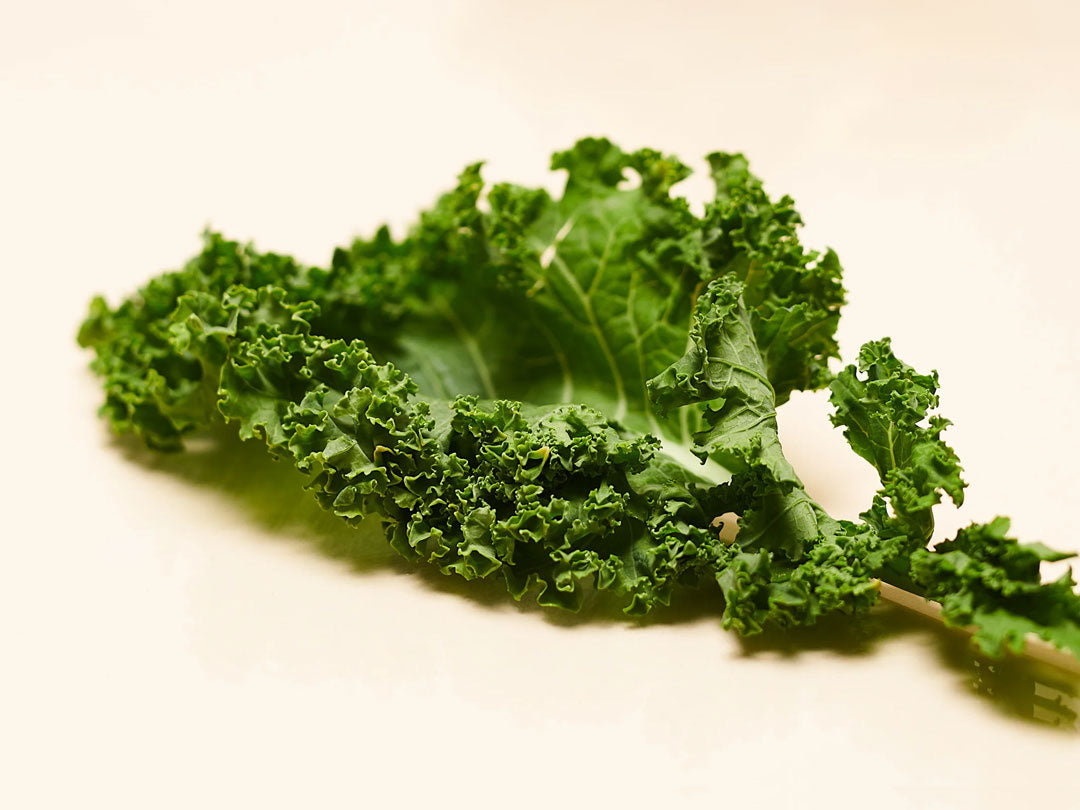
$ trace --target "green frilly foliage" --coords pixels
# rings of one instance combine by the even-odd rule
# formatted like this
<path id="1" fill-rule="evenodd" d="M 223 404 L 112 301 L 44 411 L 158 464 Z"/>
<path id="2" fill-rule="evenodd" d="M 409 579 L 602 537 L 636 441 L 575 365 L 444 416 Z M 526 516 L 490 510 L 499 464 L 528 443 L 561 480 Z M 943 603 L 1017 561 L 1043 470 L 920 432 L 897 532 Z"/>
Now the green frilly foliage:
<path id="1" fill-rule="evenodd" d="M 627 154 L 605 139 L 586 139 L 551 159 L 567 175 L 562 196 L 509 184 L 484 185 L 480 164 L 472 165 L 401 240 L 384 228 L 335 251 L 327 267 L 314 267 L 207 232 L 202 251 L 180 269 L 158 276 L 114 308 L 97 297 L 78 335 L 105 387 L 104 413 L 118 432 L 133 432 L 155 450 L 180 450 L 184 437 L 222 420 L 302 471 L 320 504 L 350 523 L 377 515 L 397 552 L 463 578 L 502 577 L 516 599 L 531 591 L 540 604 L 575 609 L 588 587 L 612 591 L 634 615 L 670 601 L 676 583 L 718 587 L 725 625 L 742 633 L 811 624 L 833 610 L 856 615 L 875 603 L 879 578 L 943 602 L 948 621 L 976 627 L 975 641 L 991 654 L 1020 646 L 1030 631 L 1080 656 L 1080 603 L 1069 576 L 1042 585 L 1039 564 L 1067 556 L 1007 538 L 1007 520 L 972 526 L 930 550 L 934 506 L 945 496 L 960 505 L 965 486 L 956 454 L 940 437 L 948 422 L 937 414 L 937 375 L 918 373 L 895 357 L 887 339 L 863 345 L 856 365 L 830 373 L 844 292 L 837 255 L 805 249 L 798 238 L 801 221 L 790 198 L 770 199 L 740 154 L 707 156 L 717 192 L 700 217 L 670 189 L 690 172 L 678 159 L 647 149 Z M 833 519 L 809 495 L 782 450 L 775 413 L 794 390 L 830 388 L 834 423 L 880 477 L 881 488 L 858 523 Z M 730 513 L 740 518 L 734 542 L 720 541 L 717 517 Z"/>

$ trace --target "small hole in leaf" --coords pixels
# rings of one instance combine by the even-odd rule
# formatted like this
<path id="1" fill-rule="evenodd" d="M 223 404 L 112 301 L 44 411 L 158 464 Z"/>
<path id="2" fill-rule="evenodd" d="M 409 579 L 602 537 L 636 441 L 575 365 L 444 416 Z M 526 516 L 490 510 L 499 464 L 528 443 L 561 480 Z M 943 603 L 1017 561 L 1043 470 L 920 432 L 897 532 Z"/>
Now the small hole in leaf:
<path id="1" fill-rule="evenodd" d="M 739 530 L 738 517 L 734 512 L 728 512 L 714 518 L 711 525 L 718 530 L 718 535 L 720 540 L 727 545 L 733 543 Z"/>
<path id="2" fill-rule="evenodd" d="M 624 177 L 618 184 L 617 188 L 621 190 L 631 190 L 640 187 L 642 183 L 641 175 L 634 168 L 626 167 L 624 170 Z"/>

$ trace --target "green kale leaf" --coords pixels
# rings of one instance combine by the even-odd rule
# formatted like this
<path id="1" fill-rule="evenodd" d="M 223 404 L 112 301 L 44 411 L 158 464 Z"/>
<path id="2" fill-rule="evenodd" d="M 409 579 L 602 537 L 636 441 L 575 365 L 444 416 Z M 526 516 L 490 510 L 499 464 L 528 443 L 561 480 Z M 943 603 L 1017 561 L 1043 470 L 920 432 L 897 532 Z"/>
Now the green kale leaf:
<path id="1" fill-rule="evenodd" d="M 605 139 L 588 138 L 553 156 L 552 168 L 567 173 L 562 195 L 503 183 L 485 187 L 480 164 L 472 164 L 400 240 L 386 228 L 334 251 L 327 267 L 314 267 L 207 232 L 201 253 L 179 269 L 156 277 L 114 308 L 96 297 L 78 334 L 105 386 L 104 412 L 117 431 L 135 433 L 152 449 L 180 450 L 186 437 L 223 420 L 302 472 L 320 504 L 349 523 L 376 516 L 398 553 L 465 579 L 501 576 L 515 599 L 531 591 L 540 604 L 577 609 L 589 587 L 612 592 L 636 615 L 670 601 L 677 585 L 714 584 L 725 625 L 742 633 L 812 624 L 828 612 L 862 613 L 875 603 L 880 579 L 941 601 L 948 621 L 976 626 L 975 641 L 990 653 L 1021 646 L 1030 631 L 1080 656 L 1080 610 L 1070 577 L 1043 585 L 1038 567 L 1063 555 L 1006 538 L 1007 521 L 972 527 L 932 549 L 933 508 L 945 495 L 960 505 L 965 487 L 956 453 L 940 438 L 949 422 L 937 414 L 937 374 L 920 374 L 896 358 L 887 339 L 863 345 L 856 365 L 831 374 L 828 361 L 839 357 L 835 334 L 844 297 L 837 255 L 806 250 L 798 240 L 801 221 L 790 198 L 770 199 L 740 154 L 715 153 L 707 157 L 717 192 L 700 217 L 671 189 L 690 172 L 678 159 L 647 149 L 627 153 Z M 858 522 L 836 520 L 811 498 L 783 451 L 775 413 L 793 391 L 827 387 L 851 449 L 878 469 L 882 487 Z M 737 518 L 735 540 L 721 540 L 719 525 L 727 514 Z"/>

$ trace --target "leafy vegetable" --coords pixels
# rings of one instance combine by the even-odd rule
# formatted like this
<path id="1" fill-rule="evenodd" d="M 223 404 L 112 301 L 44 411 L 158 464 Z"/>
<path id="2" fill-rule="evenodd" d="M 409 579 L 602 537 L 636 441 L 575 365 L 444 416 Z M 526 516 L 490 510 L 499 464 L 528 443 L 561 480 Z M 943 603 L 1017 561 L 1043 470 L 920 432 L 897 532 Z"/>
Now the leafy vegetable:
<path id="1" fill-rule="evenodd" d="M 184 437 L 222 418 L 304 472 L 319 503 L 349 522 L 378 515 L 395 550 L 468 579 L 501 575 L 516 599 L 532 590 L 541 604 L 575 609 L 588 586 L 614 591 L 634 614 L 668 602 L 677 583 L 716 583 L 724 601 L 723 624 L 744 633 L 812 623 L 828 612 L 860 613 L 876 602 L 879 578 L 941 601 L 949 622 L 976 625 L 975 641 L 990 653 L 1021 646 L 1030 631 L 1080 656 L 1080 603 L 1069 576 L 1041 585 L 1039 563 L 1067 556 L 1006 538 L 1007 520 L 972 526 L 930 550 L 934 508 L 944 495 L 960 505 L 965 487 L 958 458 L 940 436 L 949 423 L 937 414 L 937 376 L 919 374 L 896 358 L 887 339 L 863 345 L 856 365 L 830 374 L 843 291 L 837 255 L 806 250 L 799 241 L 800 219 L 788 197 L 770 200 L 740 154 L 709 155 L 717 195 L 699 217 L 670 188 L 689 173 L 679 160 L 647 149 L 627 154 L 605 139 L 584 139 L 551 161 L 568 175 L 561 197 L 505 183 L 484 190 L 480 164 L 471 165 L 402 240 L 385 229 L 335 251 L 327 268 L 312 267 L 207 233 L 202 252 L 179 270 L 157 277 L 114 309 L 95 298 L 78 340 L 96 351 L 93 367 L 105 380 L 105 413 L 118 431 L 134 431 L 153 449 L 179 450 Z M 854 451 L 877 468 L 882 487 L 858 523 L 833 519 L 807 493 L 780 446 L 775 410 L 796 390 L 830 388 L 834 417 Z M 720 541 L 717 516 L 738 515 L 735 542 Z"/>

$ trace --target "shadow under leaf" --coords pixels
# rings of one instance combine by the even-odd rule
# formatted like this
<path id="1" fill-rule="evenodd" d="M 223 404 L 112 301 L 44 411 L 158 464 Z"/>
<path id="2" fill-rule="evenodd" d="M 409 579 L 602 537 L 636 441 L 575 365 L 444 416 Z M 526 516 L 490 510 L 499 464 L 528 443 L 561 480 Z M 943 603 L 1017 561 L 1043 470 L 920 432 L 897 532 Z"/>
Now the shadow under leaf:
<path id="1" fill-rule="evenodd" d="M 112 444 L 128 460 L 150 470 L 159 471 L 210 490 L 242 509 L 246 517 L 270 536 L 305 543 L 357 573 L 385 571 L 414 577 L 430 589 L 464 598 L 490 609 L 513 609 L 565 628 L 586 624 L 620 624 L 641 627 L 672 625 L 714 619 L 719 633 L 723 603 L 717 587 L 677 587 L 670 606 L 661 607 L 644 617 L 627 617 L 616 600 L 604 591 L 588 590 L 581 610 L 576 613 L 540 607 L 531 597 L 515 603 L 499 577 L 470 581 L 443 574 L 432 566 L 417 565 L 401 557 L 387 544 L 378 520 L 368 519 L 356 527 L 322 509 L 303 486 L 307 478 L 293 467 L 273 459 L 259 441 L 242 442 L 228 426 L 220 425 L 188 441 L 184 452 L 162 453 L 148 449 L 132 435 L 113 437 Z M 914 635 L 930 639 L 942 664 L 957 674 L 965 689 L 985 697 L 999 712 L 1063 729 L 1077 730 L 1078 686 L 1066 675 L 1014 655 L 995 662 L 978 655 L 966 634 L 884 603 L 856 622 L 834 613 L 813 626 L 787 630 L 770 629 L 759 635 L 739 638 L 741 653 L 745 658 L 765 653 L 791 659 L 807 653 L 822 652 L 845 656 L 866 656 L 892 638 Z"/>

